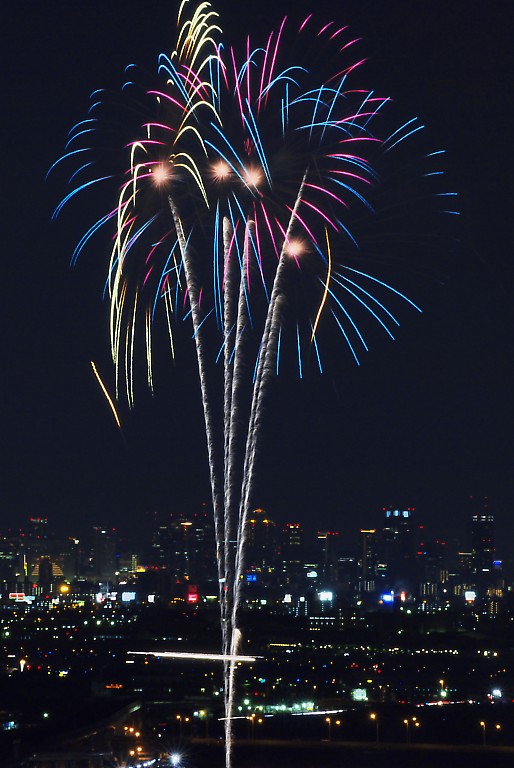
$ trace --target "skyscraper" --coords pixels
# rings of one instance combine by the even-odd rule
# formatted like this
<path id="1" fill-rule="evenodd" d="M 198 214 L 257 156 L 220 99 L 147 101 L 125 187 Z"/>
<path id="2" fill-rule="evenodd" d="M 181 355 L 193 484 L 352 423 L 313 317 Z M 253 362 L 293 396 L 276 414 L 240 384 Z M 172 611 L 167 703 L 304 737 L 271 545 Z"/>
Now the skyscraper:
<path id="1" fill-rule="evenodd" d="M 340 553 L 340 535 L 338 531 L 320 531 L 317 533 L 318 553 L 318 575 L 324 584 L 337 583 L 338 577 L 338 560 Z"/>
<path id="2" fill-rule="evenodd" d="M 288 523 L 283 527 L 280 550 L 283 579 L 285 584 L 290 585 L 300 585 L 303 576 L 304 552 L 304 535 L 302 527 L 299 523 Z"/>
<path id="3" fill-rule="evenodd" d="M 492 571 L 495 551 L 494 536 L 494 517 L 489 511 L 488 500 L 485 496 L 477 505 L 476 499 L 470 498 L 476 509 L 478 507 L 480 511 L 475 512 L 472 516 L 471 525 L 471 540 L 472 570 L 474 574 L 479 574 Z"/>
<path id="4" fill-rule="evenodd" d="M 378 559 L 378 541 L 376 529 L 361 529 L 361 548 L 359 561 L 360 573 L 360 589 L 364 592 L 374 592 L 376 585 Z"/>
<path id="5" fill-rule="evenodd" d="M 254 575 L 257 581 L 263 583 L 269 583 L 273 581 L 277 568 L 277 555 L 276 524 L 263 509 L 256 509 L 249 517 L 247 523 L 246 568 L 247 574 Z"/>
<path id="6" fill-rule="evenodd" d="M 401 509 L 384 509 L 385 517 L 385 522 L 382 532 L 383 559 L 386 566 L 386 578 L 388 586 L 393 589 L 400 585 L 412 587 L 416 579 L 416 564 L 415 555 L 417 546 L 415 525 L 413 518 L 413 508 Z"/>

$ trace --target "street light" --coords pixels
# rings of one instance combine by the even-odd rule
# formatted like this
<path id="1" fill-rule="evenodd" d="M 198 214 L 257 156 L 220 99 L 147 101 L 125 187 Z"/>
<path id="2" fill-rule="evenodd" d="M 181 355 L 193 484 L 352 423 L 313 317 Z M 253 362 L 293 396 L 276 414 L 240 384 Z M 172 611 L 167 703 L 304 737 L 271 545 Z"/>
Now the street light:
<path id="1" fill-rule="evenodd" d="M 379 740 L 379 721 L 378 717 L 376 713 L 370 713 L 370 719 L 375 722 L 376 732 L 376 741 L 378 744 Z"/>
<path id="2" fill-rule="evenodd" d="M 251 728 L 251 740 L 254 741 L 255 733 L 255 720 L 256 714 L 252 713 L 248 718 Z"/>
<path id="3" fill-rule="evenodd" d="M 200 709 L 199 714 L 200 719 L 204 721 L 205 725 L 205 738 L 208 738 L 208 724 L 209 726 L 208 719 L 208 714 L 206 710 L 201 710 Z"/>
<path id="4" fill-rule="evenodd" d="M 482 730 L 482 745 L 485 746 L 486 742 L 486 725 L 485 721 L 480 721 L 480 726 Z"/>
<path id="5" fill-rule="evenodd" d="M 403 722 L 406 728 L 406 743 L 410 743 L 410 726 L 411 722 L 413 723 L 415 727 L 419 727 L 420 723 L 418 722 L 416 717 L 412 717 L 409 721 L 409 719 L 404 719 Z"/>
<path id="6" fill-rule="evenodd" d="M 328 726 L 328 740 L 331 741 L 331 728 L 332 722 L 330 717 L 328 717 L 324 719 L 327 724 Z"/>
<path id="7" fill-rule="evenodd" d="M 183 734 L 183 723 L 186 724 L 189 722 L 190 718 L 186 716 L 186 717 L 181 716 L 180 714 L 176 716 L 176 718 L 179 723 L 179 733 L 181 738 Z"/>

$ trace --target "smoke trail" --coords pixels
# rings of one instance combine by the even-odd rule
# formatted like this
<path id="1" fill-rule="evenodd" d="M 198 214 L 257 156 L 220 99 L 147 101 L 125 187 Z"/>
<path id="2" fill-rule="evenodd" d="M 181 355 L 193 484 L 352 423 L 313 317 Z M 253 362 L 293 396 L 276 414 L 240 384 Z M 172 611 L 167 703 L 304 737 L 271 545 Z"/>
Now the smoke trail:
<path id="1" fill-rule="evenodd" d="M 234 276 L 234 259 L 231 258 L 234 233 L 230 220 L 226 217 L 223 222 L 224 266 L 224 278 L 223 282 L 224 298 L 224 577 L 225 615 L 226 631 L 224 635 L 223 653 L 227 655 L 231 638 L 231 598 L 230 573 L 234 569 L 230 568 L 232 531 L 232 518 L 230 486 L 230 431 L 232 407 L 232 389 L 233 369 L 231 364 L 235 343 L 235 327 L 236 321 L 235 310 L 236 306 L 235 293 L 237 286 Z M 228 667 L 225 663 L 224 676 L 226 684 L 228 679 Z M 228 694 L 228 687 L 225 683 L 225 706 Z"/>
<path id="2" fill-rule="evenodd" d="M 258 432 L 265 386 L 275 370 L 273 362 L 276 352 L 280 322 L 279 310 L 283 293 L 283 275 L 287 261 L 287 249 L 307 178 L 308 170 L 306 168 L 288 224 L 274 280 L 263 333 L 257 370 L 252 399 L 245 456 L 245 463 L 239 516 L 238 545 L 236 556 L 236 567 L 234 589 L 233 625 L 236 625 L 236 614 L 240 599 L 241 587 L 240 583 L 244 564 L 244 536 L 251 498 Z"/>
<path id="3" fill-rule="evenodd" d="M 230 461 L 229 455 L 230 447 L 230 428 L 232 404 L 232 386 L 233 370 L 231 363 L 234 346 L 235 304 L 234 293 L 237 285 L 234 276 L 234 265 L 231 256 L 231 248 L 234 234 L 230 220 L 226 217 L 223 222 L 224 268 L 223 284 L 224 298 L 224 466 L 224 578 L 222 586 L 224 601 L 221 618 L 224 628 L 222 639 L 223 645 L 223 654 L 227 656 L 232 641 L 231 608 L 231 588 L 230 575 L 233 570 L 229 564 L 232 556 L 231 547 L 231 522 L 232 512 L 231 508 L 229 471 Z M 229 696 L 230 666 L 226 659 L 223 665 L 224 699 L 225 714 L 227 713 Z M 226 717 L 224 722 L 225 738 L 225 743 L 230 745 L 232 738 L 232 722 Z"/>
<path id="4" fill-rule="evenodd" d="M 243 481 L 239 461 L 239 448 L 244 437 L 245 421 L 243 410 L 241 387 L 244 381 L 244 340 L 245 328 L 249 320 L 247 308 L 246 289 L 246 277 L 249 266 L 249 248 L 252 241 L 254 222 L 248 221 L 245 231 L 245 239 L 240 269 L 239 292 L 235 333 L 231 347 L 233 351 L 233 361 L 228 381 L 231 387 L 230 402 L 230 414 L 225 414 L 229 430 L 228 435 L 228 450 L 225 483 L 226 490 L 225 503 L 225 555 L 227 586 L 227 616 L 229 628 L 230 648 L 237 647 L 240 634 L 233 621 L 234 578 L 236 570 L 235 558 L 238 547 L 238 538 L 234 543 L 233 538 L 236 527 L 236 514 L 240 507 Z M 226 715 L 225 726 L 227 749 L 227 767 L 231 762 L 233 685 L 235 664 L 232 660 L 225 672 L 225 709 Z"/>
<path id="5" fill-rule="evenodd" d="M 275 368 L 274 362 L 276 354 L 280 323 L 281 308 L 284 293 L 283 276 L 287 262 L 287 248 L 307 177 L 308 169 L 306 169 L 289 221 L 273 283 L 271 295 L 262 336 L 260 353 L 253 390 L 245 453 L 245 458 L 240 500 L 239 519 L 233 588 L 233 603 L 232 610 L 230 655 L 236 654 L 242 635 L 237 627 L 238 610 L 241 600 L 247 523 L 253 486 L 255 461 L 257 450 L 257 441 L 262 412 L 262 405 L 267 383 L 274 374 Z M 226 708 L 226 722 L 230 724 L 233 714 L 235 690 L 235 664 L 231 662 L 229 670 L 228 693 Z M 227 768 L 231 767 L 231 732 L 226 743 L 226 761 Z"/>
<path id="6" fill-rule="evenodd" d="M 190 303 L 197 359 L 206 432 L 212 497 L 213 504 L 216 545 L 216 553 L 222 622 L 223 648 L 226 644 L 225 635 L 226 630 L 224 616 L 225 597 L 224 592 L 224 545 L 223 522 L 223 496 L 216 470 L 214 426 L 207 383 L 207 375 L 203 347 L 203 335 L 200 327 L 202 320 L 199 305 L 199 293 L 195 274 L 190 262 L 190 256 L 179 215 L 171 196 L 167 197 L 175 224 L 179 246 L 181 251 Z"/>

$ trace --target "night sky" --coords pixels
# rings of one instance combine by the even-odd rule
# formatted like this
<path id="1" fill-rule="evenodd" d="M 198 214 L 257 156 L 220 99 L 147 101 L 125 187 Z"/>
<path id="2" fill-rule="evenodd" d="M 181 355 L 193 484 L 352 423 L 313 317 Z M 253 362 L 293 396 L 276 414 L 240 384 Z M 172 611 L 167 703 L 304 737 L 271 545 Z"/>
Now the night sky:
<path id="1" fill-rule="evenodd" d="M 376 523 L 382 505 L 414 506 L 433 535 L 452 536 L 465 533 L 469 495 L 488 496 L 498 524 L 499 554 L 509 557 L 514 539 L 514 323 L 512 98 L 514 6 L 505 2 L 393 0 L 354 0 L 337 4 L 338 18 L 364 39 L 358 51 L 369 58 L 361 79 L 393 97 L 408 116 L 419 115 L 427 126 L 427 146 L 447 149 L 448 186 L 460 193 L 459 247 L 443 252 L 437 272 L 414 282 L 409 295 L 423 307 L 423 315 L 406 313 L 394 344 L 378 332 L 360 369 L 344 351 L 325 377 L 313 373 L 300 382 L 292 373 L 279 379 L 270 398 L 255 501 L 279 521 L 299 520 L 312 527 L 336 527 L 353 542 L 358 526 Z M 118 430 L 90 369 L 90 360 L 96 361 L 104 378 L 112 384 L 108 351 L 107 308 L 101 297 L 110 243 L 98 239 L 73 270 L 69 267 L 70 252 L 89 224 L 87 195 L 75 202 L 62 222 L 51 223 L 51 212 L 65 193 L 62 177 L 45 182 L 45 173 L 62 152 L 68 130 L 84 116 L 92 89 L 117 85 L 124 65 L 135 62 L 151 71 L 161 50 L 169 51 L 174 39 L 176 5 L 158 0 L 48 0 L 27 0 L 4 11 L 1 57 L 3 199 L 0 235 L 2 259 L 2 458 L 0 528 L 21 526 L 29 515 L 47 516 L 60 530 L 71 533 L 95 523 L 120 525 L 133 534 L 140 530 L 146 510 L 192 512 L 209 494 L 205 447 L 193 359 L 186 353 L 160 377 L 156 397 L 140 391 L 134 413 L 123 415 L 123 431 Z M 243 5 L 232 0 L 217 5 L 225 30 L 269 29 L 255 9 L 236 17 Z M 267 9 L 270 27 L 300 4 L 282 0 Z M 315 3 L 316 14 L 329 21 L 337 11 L 326 3 Z"/>

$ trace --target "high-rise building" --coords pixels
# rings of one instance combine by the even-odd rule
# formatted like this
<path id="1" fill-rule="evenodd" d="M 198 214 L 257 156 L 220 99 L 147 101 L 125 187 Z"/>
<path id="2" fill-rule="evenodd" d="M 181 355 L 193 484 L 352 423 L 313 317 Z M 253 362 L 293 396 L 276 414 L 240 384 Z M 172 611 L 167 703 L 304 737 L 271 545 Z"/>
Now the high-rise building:
<path id="1" fill-rule="evenodd" d="M 361 545 L 359 562 L 360 578 L 360 589 L 364 592 L 373 592 L 376 587 L 378 559 L 378 538 L 376 529 L 361 529 Z"/>
<path id="2" fill-rule="evenodd" d="M 205 504 L 200 511 L 188 517 L 182 515 L 171 519 L 169 526 L 170 535 L 168 568 L 173 578 L 179 581 L 187 581 L 196 583 L 217 580 L 217 574 L 215 560 L 215 541 L 212 517 Z"/>
<path id="3" fill-rule="evenodd" d="M 300 523 L 288 523 L 283 527 L 280 548 L 280 554 L 283 580 L 286 585 L 292 585 L 297 586 L 302 582 L 304 569 L 304 533 Z"/>
<path id="4" fill-rule="evenodd" d="M 475 512 L 472 516 L 471 525 L 471 541 L 472 569 L 474 574 L 480 574 L 492 571 L 495 551 L 494 534 L 494 516 L 489 512 L 488 503 L 488 499 L 484 498 L 478 505 L 480 511 Z M 476 508 L 476 501 L 472 499 Z"/>
<path id="5" fill-rule="evenodd" d="M 416 537 L 417 531 L 414 524 L 412 507 L 405 509 L 384 509 L 385 517 L 385 523 L 382 530 L 382 536 L 383 560 L 386 566 L 386 578 L 388 586 L 393 589 L 397 586 L 408 586 L 412 588 L 416 579 L 416 562 L 415 557 L 417 545 Z"/>
<path id="6" fill-rule="evenodd" d="M 99 581 L 112 582 L 116 579 L 117 567 L 115 530 L 106 528 L 99 526 L 92 527 L 92 540 L 91 557 L 92 577 Z"/>
<path id="7" fill-rule="evenodd" d="M 254 575 L 256 581 L 262 584 L 268 584 L 274 581 L 277 574 L 277 545 L 276 524 L 263 509 L 256 509 L 248 516 L 246 534 L 246 564 L 247 580 L 251 581 Z"/>
<path id="8" fill-rule="evenodd" d="M 322 582 L 335 584 L 338 580 L 338 561 L 340 553 L 340 533 L 337 531 L 320 531 L 317 533 L 318 553 L 318 575 Z"/>
<path id="9" fill-rule="evenodd" d="M 166 524 L 159 524 L 153 531 L 151 537 L 151 550 L 149 553 L 149 565 L 154 568 L 170 570 L 172 561 L 172 541 L 171 537 L 170 526 Z"/>

